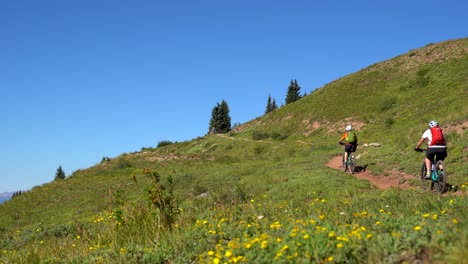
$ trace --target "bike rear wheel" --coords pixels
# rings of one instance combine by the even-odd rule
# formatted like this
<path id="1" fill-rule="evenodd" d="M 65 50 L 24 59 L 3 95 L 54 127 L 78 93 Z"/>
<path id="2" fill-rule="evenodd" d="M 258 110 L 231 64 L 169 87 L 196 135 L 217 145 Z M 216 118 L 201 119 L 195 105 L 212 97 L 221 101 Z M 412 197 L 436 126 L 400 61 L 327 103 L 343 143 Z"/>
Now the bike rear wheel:
<path id="1" fill-rule="evenodd" d="M 356 164 L 354 152 L 352 152 L 348 155 L 350 155 L 349 160 L 349 170 L 351 174 L 354 174 L 356 166 Z"/>
<path id="2" fill-rule="evenodd" d="M 435 170 L 438 176 L 438 178 L 436 182 L 435 183 L 436 187 L 436 191 L 440 194 L 444 193 L 446 185 L 446 179 L 445 166 L 443 171 L 442 169 L 441 171 L 440 167 L 443 167 L 443 162 L 438 160 L 435 166 Z"/>
<path id="3" fill-rule="evenodd" d="M 425 162 L 423 162 L 421 167 L 420 174 L 421 188 L 426 191 L 429 190 L 431 190 L 433 186 L 433 183 L 431 179 L 427 179 L 425 178 L 427 170 Z"/>
<path id="4" fill-rule="evenodd" d="M 347 168 L 347 163 L 345 159 L 345 155 L 343 152 L 342 157 L 342 167 L 344 172 L 346 172 Z"/>

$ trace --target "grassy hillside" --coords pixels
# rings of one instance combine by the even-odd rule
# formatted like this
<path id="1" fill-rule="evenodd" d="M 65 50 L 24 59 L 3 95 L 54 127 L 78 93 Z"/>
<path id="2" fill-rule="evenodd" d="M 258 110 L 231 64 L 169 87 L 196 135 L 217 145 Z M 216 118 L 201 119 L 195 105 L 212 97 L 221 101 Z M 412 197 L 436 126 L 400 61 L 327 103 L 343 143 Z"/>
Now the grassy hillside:
<path id="1" fill-rule="evenodd" d="M 456 263 L 467 258 L 467 178 L 468 172 L 466 134 L 468 123 L 468 38 L 425 46 L 376 64 L 332 82 L 294 103 L 239 126 L 229 134 L 204 136 L 185 142 L 124 154 L 86 169 L 74 172 L 70 178 L 45 184 L 0 205 L 0 263 L 50 262 L 55 263 L 202 263 L 210 262 L 281 263 L 385 263 L 426 261 Z M 441 197 L 419 190 L 417 172 L 424 156 L 412 150 L 430 119 L 437 119 L 448 136 L 449 156 L 446 160 L 450 183 L 460 187 L 456 193 L 449 192 Z M 366 164 L 375 177 L 385 177 L 392 168 L 415 177 L 409 183 L 416 188 L 408 190 L 394 189 L 380 190 L 369 183 L 324 166 L 328 160 L 342 151 L 337 143 L 344 127 L 348 123 L 354 125 L 361 143 L 380 142 L 380 148 L 358 147 L 359 164 Z"/>

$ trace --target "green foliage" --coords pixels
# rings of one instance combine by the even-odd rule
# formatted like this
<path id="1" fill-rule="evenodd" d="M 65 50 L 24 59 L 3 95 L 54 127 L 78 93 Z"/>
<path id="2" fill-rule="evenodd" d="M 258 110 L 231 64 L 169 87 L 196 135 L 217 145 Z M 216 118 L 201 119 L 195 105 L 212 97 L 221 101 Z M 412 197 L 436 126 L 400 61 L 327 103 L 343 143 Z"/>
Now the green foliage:
<path id="1" fill-rule="evenodd" d="M 163 141 L 159 141 L 157 145 L 158 148 L 161 147 L 167 146 L 175 143 L 171 142 L 173 141 L 165 140 L 161 140 Z"/>
<path id="2" fill-rule="evenodd" d="M 209 125 L 209 132 L 213 131 L 216 133 L 225 133 L 230 131 L 231 129 L 231 118 L 229 114 L 230 111 L 227 102 L 223 99 L 222 102 L 217 104 L 212 110 L 212 114 Z"/>
<path id="3" fill-rule="evenodd" d="M 277 109 L 278 107 L 274 98 L 273 100 L 270 94 L 267 101 L 266 111 L 265 109 L 265 114 L 269 113 Z"/>
<path id="4" fill-rule="evenodd" d="M 287 93 L 285 101 L 286 105 L 294 102 L 300 99 L 301 99 L 300 91 L 301 87 L 298 85 L 297 80 L 292 80 L 291 79 L 290 84 L 288 87 Z"/>
<path id="5" fill-rule="evenodd" d="M 65 172 L 63 170 L 61 166 L 60 165 L 57 169 L 54 180 L 64 180 L 66 177 Z"/>
<path id="6" fill-rule="evenodd" d="M 157 172 L 151 171 L 149 169 L 145 169 L 144 172 L 151 180 L 150 188 L 147 191 L 147 197 L 149 204 L 157 210 L 156 214 L 157 218 L 161 220 L 162 227 L 172 229 L 178 211 L 177 202 L 173 192 L 173 182 L 172 177 L 168 177 L 168 181 L 169 187 L 167 187 L 161 183 L 160 176 Z"/>

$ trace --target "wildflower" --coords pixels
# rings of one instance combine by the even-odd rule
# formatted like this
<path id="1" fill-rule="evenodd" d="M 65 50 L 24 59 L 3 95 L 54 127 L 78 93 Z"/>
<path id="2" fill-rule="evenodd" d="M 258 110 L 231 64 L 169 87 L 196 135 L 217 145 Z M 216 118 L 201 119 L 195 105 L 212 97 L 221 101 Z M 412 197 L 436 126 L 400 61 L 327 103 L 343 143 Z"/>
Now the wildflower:
<path id="1" fill-rule="evenodd" d="M 230 250 L 226 251 L 225 256 L 229 258 L 230 257 L 233 255 L 232 251 L 228 251 Z"/>
<path id="2" fill-rule="evenodd" d="M 277 221 L 269 226 L 271 227 L 269 228 L 274 229 L 278 229 L 282 227 L 282 225 Z"/>
<path id="3" fill-rule="evenodd" d="M 449 203 L 452 204 L 454 203 L 454 199 L 451 199 Z"/>
<path id="4" fill-rule="evenodd" d="M 214 255 L 214 251 L 210 250 L 209 252 L 208 250 L 208 255 L 211 256 L 212 256 Z"/>
<path id="5" fill-rule="evenodd" d="M 78 239 L 82 238 L 78 235 L 75 237 Z"/>
<path id="6" fill-rule="evenodd" d="M 380 221 L 376 221 L 375 225 L 380 225 L 382 223 Z"/>
<path id="7" fill-rule="evenodd" d="M 421 230 L 421 226 L 415 226 L 414 229 L 416 231 L 420 231 Z"/>
<path id="8" fill-rule="evenodd" d="M 423 215 L 424 218 L 428 218 L 429 216 L 429 214 L 427 213 Z"/>
<path id="9" fill-rule="evenodd" d="M 460 222 L 456 219 L 454 219 L 451 221 L 455 224 L 458 224 Z"/>
<path id="10" fill-rule="evenodd" d="M 254 203 L 254 199 L 249 200 L 252 202 L 250 203 Z"/>
<path id="11" fill-rule="evenodd" d="M 437 214 L 433 214 L 432 218 L 433 220 L 437 220 L 438 219 L 438 215 Z"/>
<path id="12" fill-rule="evenodd" d="M 307 240 L 308 239 L 310 238 L 310 235 L 308 234 L 306 234 L 302 237 Z"/>
<path id="13" fill-rule="evenodd" d="M 262 249 L 266 249 L 268 246 L 268 242 L 266 241 L 262 241 L 261 246 Z"/>
<path id="14" fill-rule="evenodd" d="M 380 213 L 384 213 L 386 211 L 384 209 L 380 209 L 379 211 Z"/>
<path id="15" fill-rule="evenodd" d="M 282 239 L 278 237 L 276 240 L 279 244 L 280 243 L 282 242 Z"/>
<path id="16" fill-rule="evenodd" d="M 220 260 L 217 256 L 215 259 L 214 257 L 213 263 L 215 264 L 219 264 L 220 262 Z"/>
<path id="17" fill-rule="evenodd" d="M 363 226 L 362 226 L 359 228 L 363 231 L 366 231 L 366 228 Z"/>
<path id="18" fill-rule="evenodd" d="M 338 243 L 337 246 L 337 248 L 342 248 L 345 246 L 341 243 Z"/>
<path id="19" fill-rule="evenodd" d="M 333 256 L 331 256 L 327 258 L 328 263 L 329 262 L 333 262 L 334 259 Z"/>
<path id="20" fill-rule="evenodd" d="M 366 237 L 366 239 L 369 239 L 373 237 L 373 235 L 371 234 L 367 234 Z"/>
<path id="21" fill-rule="evenodd" d="M 336 232 L 332 231 L 328 234 L 328 237 L 333 238 L 331 237 L 335 237 L 335 233 Z"/>
<path id="22" fill-rule="evenodd" d="M 325 215 L 320 215 L 319 218 L 320 220 L 324 220 L 325 219 Z"/>

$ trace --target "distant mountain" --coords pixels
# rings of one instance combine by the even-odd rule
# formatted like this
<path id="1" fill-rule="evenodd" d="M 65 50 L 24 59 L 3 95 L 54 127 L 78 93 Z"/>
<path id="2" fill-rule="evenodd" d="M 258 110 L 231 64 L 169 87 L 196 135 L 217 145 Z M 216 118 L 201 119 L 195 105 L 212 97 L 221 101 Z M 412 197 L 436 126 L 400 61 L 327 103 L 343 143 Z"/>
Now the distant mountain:
<path id="1" fill-rule="evenodd" d="M 13 192 L 7 192 L 3 193 L 0 193 L 0 204 L 8 200 L 13 196 Z"/>

